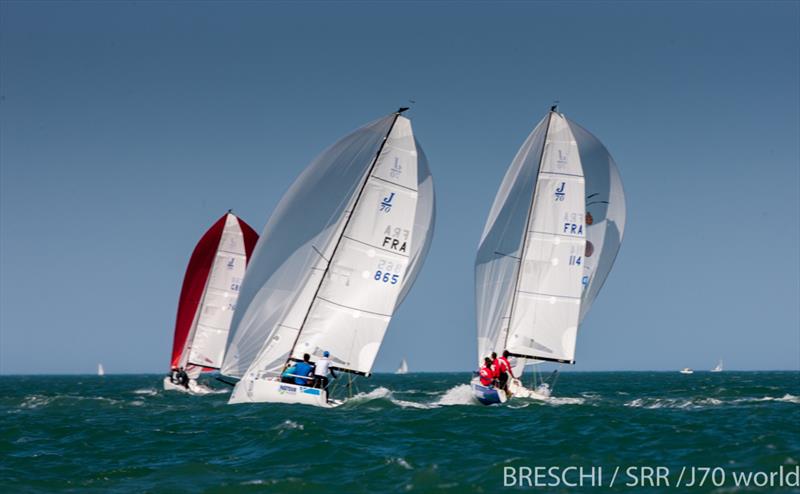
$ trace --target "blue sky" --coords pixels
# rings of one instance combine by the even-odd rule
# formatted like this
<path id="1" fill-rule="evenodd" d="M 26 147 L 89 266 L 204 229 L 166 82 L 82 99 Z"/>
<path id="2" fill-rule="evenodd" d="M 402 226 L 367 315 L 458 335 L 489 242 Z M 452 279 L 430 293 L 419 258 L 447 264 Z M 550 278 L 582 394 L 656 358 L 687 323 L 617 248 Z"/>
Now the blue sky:
<path id="1" fill-rule="evenodd" d="M 535 3 L 381 2 L 323 3 L 3 2 L 0 6 L 0 373 L 92 372 L 98 361 L 110 372 L 159 372 L 167 369 L 179 287 L 189 255 L 202 233 L 230 207 L 259 232 L 285 189 L 316 154 L 352 129 L 415 100 L 410 116 L 436 181 L 438 216 L 433 247 L 414 289 L 392 322 L 375 370 L 392 370 L 405 355 L 412 370 L 464 370 L 472 367 L 475 350 L 473 263 L 479 237 L 499 182 L 518 148 L 553 100 L 561 100 L 560 110 L 601 138 L 618 162 L 628 196 L 627 234 L 614 270 L 579 333 L 576 370 L 709 368 L 721 357 L 735 369 L 800 369 L 800 4 L 796 2 L 571 2 Z"/>

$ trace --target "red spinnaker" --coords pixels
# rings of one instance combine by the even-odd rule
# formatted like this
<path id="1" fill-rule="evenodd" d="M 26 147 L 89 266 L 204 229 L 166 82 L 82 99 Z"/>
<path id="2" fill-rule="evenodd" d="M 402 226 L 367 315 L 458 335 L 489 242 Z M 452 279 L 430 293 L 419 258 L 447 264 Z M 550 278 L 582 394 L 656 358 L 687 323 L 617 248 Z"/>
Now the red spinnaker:
<path id="1" fill-rule="evenodd" d="M 210 227 L 197 244 L 191 256 L 184 278 L 178 306 L 171 359 L 171 368 L 177 368 L 178 364 L 206 285 L 223 232 L 227 216 L 228 212 Z M 242 219 L 237 217 L 243 235 L 246 257 L 246 262 L 248 262 L 259 235 Z"/>

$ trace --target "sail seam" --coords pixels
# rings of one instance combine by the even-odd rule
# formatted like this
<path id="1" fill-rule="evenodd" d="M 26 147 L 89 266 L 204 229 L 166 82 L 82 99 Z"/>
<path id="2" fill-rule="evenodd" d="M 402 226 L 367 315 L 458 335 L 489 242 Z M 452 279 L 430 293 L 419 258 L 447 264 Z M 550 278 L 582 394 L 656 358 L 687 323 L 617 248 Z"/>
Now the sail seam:
<path id="1" fill-rule="evenodd" d="M 414 192 L 418 192 L 418 189 L 411 188 L 383 178 L 374 175 L 369 178 L 379 180 L 386 183 L 397 186 L 410 191 Z"/>

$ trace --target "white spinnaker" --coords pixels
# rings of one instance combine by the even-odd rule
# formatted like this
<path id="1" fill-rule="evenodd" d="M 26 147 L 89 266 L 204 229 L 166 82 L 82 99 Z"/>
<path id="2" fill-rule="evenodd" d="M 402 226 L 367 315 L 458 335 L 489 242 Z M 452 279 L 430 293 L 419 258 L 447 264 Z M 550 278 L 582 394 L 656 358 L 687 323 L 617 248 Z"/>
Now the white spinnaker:
<path id="1" fill-rule="evenodd" d="M 305 353 L 319 354 L 325 349 L 336 357 L 337 367 L 362 373 L 369 374 L 400 295 L 409 263 L 417 200 L 417 153 L 410 122 L 407 118 L 398 116 L 359 199 L 331 261 L 328 272 L 318 290 L 291 357 L 301 359 Z"/>
<path id="2" fill-rule="evenodd" d="M 586 241 L 592 245 L 587 247 L 587 252 L 592 254 L 584 257 L 584 288 L 582 297 L 580 322 L 582 322 L 603 285 L 613 265 L 622 242 L 626 216 L 626 207 L 623 187 L 619 171 L 612 157 L 603 144 L 593 135 L 585 129 L 571 120 L 567 119 L 569 125 L 578 145 L 586 186 L 586 211 L 592 215 L 592 224 L 586 227 Z"/>
<path id="3" fill-rule="evenodd" d="M 258 358 L 258 369 L 269 372 L 279 372 L 287 358 L 301 322 L 315 290 L 333 247 L 332 239 L 337 238 L 352 206 L 356 193 L 394 120 L 393 114 L 363 126 L 341 139 L 320 154 L 300 175 L 284 195 L 268 221 L 254 249 L 240 292 L 238 309 L 235 313 L 221 372 L 227 376 L 242 377 Z"/>
<path id="4" fill-rule="evenodd" d="M 475 264 L 475 288 L 478 337 L 478 360 L 479 364 L 494 351 L 500 354 L 504 349 L 512 298 L 517 278 L 523 241 L 525 237 L 527 218 L 536 181 L 549 115 L 539 122 L 520 148 L 508 169 L 498 190 L 480 241 Z"/>
<path id="5" fill-rule="evenodd" d="M 243 236 L 238 220 L 235 215 L 228 213 L 224 227 L 206 283 L 201 301 L 196 312 L 181 358 L 181 367 L 198 366 L 216 368 L 221 366 L 233 314 L 237 301 L 239 287 L 245 274 L 246 256 Z"/>
<path id="6" fill-rule="evenodd" d="M 585 247 L 585 212 L 584 179 L 577 144 L 564 117 L 551 111 L 529 222 L 523 261 L 513 301 L 508 335 L 505 346 L 511 353 L 540 360 L 573 362 L 579 321 L 583 271 L 582 265 Z"/>

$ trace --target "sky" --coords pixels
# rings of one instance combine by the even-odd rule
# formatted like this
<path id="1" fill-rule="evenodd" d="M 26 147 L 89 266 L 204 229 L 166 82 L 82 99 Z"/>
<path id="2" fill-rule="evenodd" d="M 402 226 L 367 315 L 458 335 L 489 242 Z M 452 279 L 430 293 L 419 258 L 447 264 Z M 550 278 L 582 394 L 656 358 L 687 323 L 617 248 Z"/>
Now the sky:
<path id="1" fill-rule="evenodd" d="M 472 369 L 476 349 L 473 265 L 480 234 L 502 177 L 520 145 L 555 99 L 561 111 L 600 138 L 619 163 L 628 206 L 625 238 L 615 266 L 579 332 L 575 371 L 708 369 L 721 357 L 728 369 L 800 369 L 800 2 L 319 2 L 4 2 L 0 3 L 0 374 L 89 373 L 102 361 L 108 373 L 167 371 L 178 296 L 189 256 L 200 237 L 229 207 L 259 232 L 289 184 L 319 152 L 354 129 L 415 100 L 409 115 L 435 179 L 438 215 L 432 247 L 416 284 L 390 325 L 374 371 L 392 371 L 405 356 L 412 371 L 458 371 Z"/>

